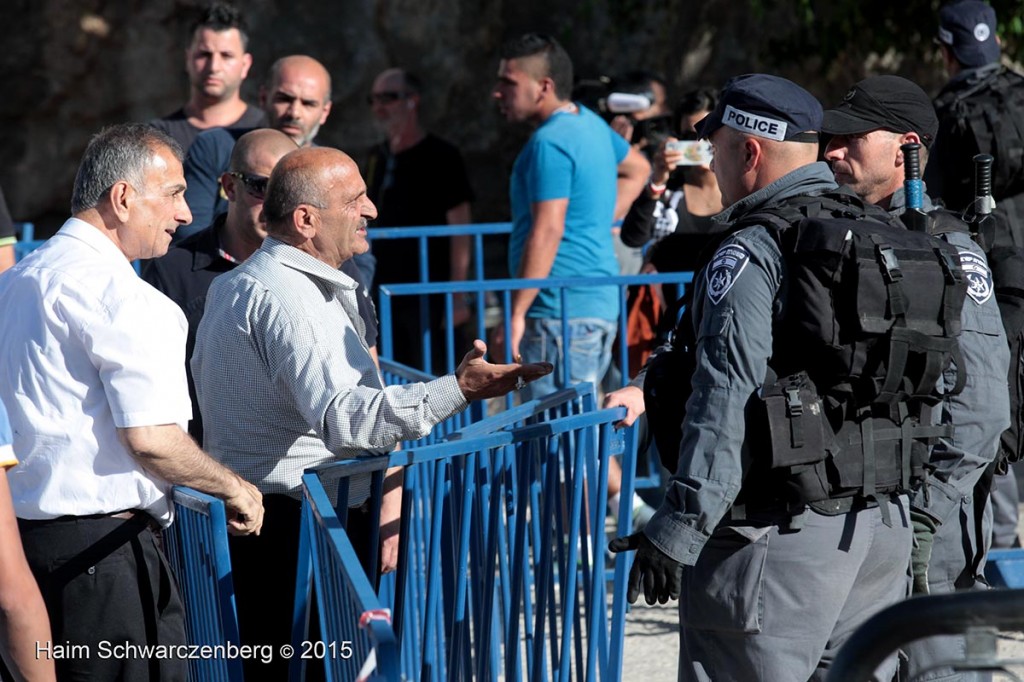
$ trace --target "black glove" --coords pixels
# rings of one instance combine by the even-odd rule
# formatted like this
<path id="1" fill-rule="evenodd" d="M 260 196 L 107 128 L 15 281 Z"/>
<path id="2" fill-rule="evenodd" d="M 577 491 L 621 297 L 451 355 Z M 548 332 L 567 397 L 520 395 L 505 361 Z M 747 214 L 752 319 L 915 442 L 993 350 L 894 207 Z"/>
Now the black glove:
<path id="1" fill-rule="evenodd" d="M 629 603 L 635 603 L 639 594 L 642 579 L 646 603 L 652 605 L 656 603 L 666 604 L 669 599 L 678 600 L 681 590 L 682 565 L 653 545 L 643 532 L 638 532 L 628 536 L 614 538 L 608 545 L 609 551 L 618 552 L 636 550 L 636 555 L 631 568 L 627 596 Z"/>

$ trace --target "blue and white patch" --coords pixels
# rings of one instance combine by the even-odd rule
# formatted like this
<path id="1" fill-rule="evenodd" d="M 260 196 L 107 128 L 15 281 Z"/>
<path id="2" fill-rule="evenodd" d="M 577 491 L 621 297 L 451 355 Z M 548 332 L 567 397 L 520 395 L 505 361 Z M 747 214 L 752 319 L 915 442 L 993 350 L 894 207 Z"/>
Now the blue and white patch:
<path id="1" fill-rule="evenodd" d="M 968 296 L 980 306 L 991 298 L 994 289 L 991 271 L 983 258 L 972 252 L 964 250 L 959 252 L 960 263 L 966 279 Z"/>
<path id="2" fill-rule="evenodd" d="M 738 244 L 729 244 L 718 249 L 706 271 L 707 289 L 707 295 L 713 304 L 718 304 L 733 286 L 749 262 L 750 255 L 746 248 Z"/>

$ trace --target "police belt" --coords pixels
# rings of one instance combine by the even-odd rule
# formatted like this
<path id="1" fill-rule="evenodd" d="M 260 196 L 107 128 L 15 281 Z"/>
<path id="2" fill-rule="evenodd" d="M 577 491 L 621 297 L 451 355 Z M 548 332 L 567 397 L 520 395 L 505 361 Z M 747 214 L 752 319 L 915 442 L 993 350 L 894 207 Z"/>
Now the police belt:
<path id="1" fill-rule="evenodd" d="M 833 498 L 812 502 L 787 504 L 781 501 L 775 502 L 753 502 L 745 504 L 735 504 L 728 510 L 723 518 L 723 522 L 755 521 L 759 522 L 768 521 L 785 529 L 793 531 L 798 530 L 802 527 L 806 512 L 811 511 L 828 516 L 836 516 L 872 508 L 879 507 L 878 498 L 883 497 L 894 502 L 901 493 L 893 491 L 885 493 L 879 492 L 876 497 L 868 497 L 861 495 L 854 495 Z M 888 507 L 882 506 L 883 520 L 887 526 L 892 526 Z"/>

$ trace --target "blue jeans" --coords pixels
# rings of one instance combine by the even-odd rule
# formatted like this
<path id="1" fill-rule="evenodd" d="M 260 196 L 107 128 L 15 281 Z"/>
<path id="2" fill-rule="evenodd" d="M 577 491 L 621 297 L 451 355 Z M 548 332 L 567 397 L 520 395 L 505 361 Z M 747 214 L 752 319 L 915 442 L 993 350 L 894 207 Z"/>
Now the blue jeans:
<path id="1" fill-rule="evenodd" d="M 617 328 L 617 322 L 594 318 L 575 318 L 568 320 L 569 362 L 570 383 L 592 382 L 597 388 L 610 363 L 612 346 Z M 563 352 L 564 344 L 562 336 L 561 320 L 557 318 L 527 318 L 523 337 L 519 347 L 524 362 L 536 362 L 547 361 L 554 364 L 554 372 L 527 385 L 521 392 L 524 401 L 544 396 L 564 386 L 562 364 L 565 360 Z"/>

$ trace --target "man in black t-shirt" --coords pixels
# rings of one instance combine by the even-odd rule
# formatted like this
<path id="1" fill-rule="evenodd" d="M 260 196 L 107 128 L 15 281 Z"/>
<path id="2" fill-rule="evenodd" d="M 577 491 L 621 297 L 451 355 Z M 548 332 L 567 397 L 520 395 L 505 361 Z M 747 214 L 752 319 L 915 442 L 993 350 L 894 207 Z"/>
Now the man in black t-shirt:
<path id="1" fill-rule="evenodd" d="M 456 147 L 423 129 L 419 119 L 422 86 L 414 75 L 401 69 L 387 69 L 375 79 L 369 101 L 375 119 L 386 135 L 386 140 L 373 149 L 365 168 L 369 196 L 379 210 L 372 227 L 397 227 L 470 223 L 470 203 L 473 197 L 461 155 Z M 461 281 L 467 278 L 470 259 L 471 239 L 467 236 L 429 240 L 427 277 L 418 271 L 418 240 L 376 240 L 371 244 L 377 260 L 375 285 L 419 281 Z M 389 352 L 395 360 L 423 369 L 422 340 L 418 303 L 415 297 L 404 296 L 395 298 L 393 309 L 393 349 Z M 442 301 L 436 300 L 431 304 L 430 327 L 432 334 L 432 372 L 443 373 L 445 344 Z M 469 311 L 462 296 L 455 296 L 453 321 L 456 329 L 468 320 Z M 455 351 L 465 346 L 456 335 Z"/>
<path id="2" fill-rule="evenodd" d="M 257 107 L 249 106 L 240 96 L 241 83 L 247 76 L 252 63 L 252 56 L 247 50 L 248 37 L 244 20 L 237 8 L 221 3 L 213 3 L 191 27 L 189 45 L 185 51 L 185 66 L 190 82 L 190 97 L 185 105 L 167 116 L 151 121 L 151 125 L 165 132 L 177 141 L 186 152 L 195 138 L 202 130 L 218 127 L 234 129 L 252 129 L 268 125 L 265 113 Z"/>

